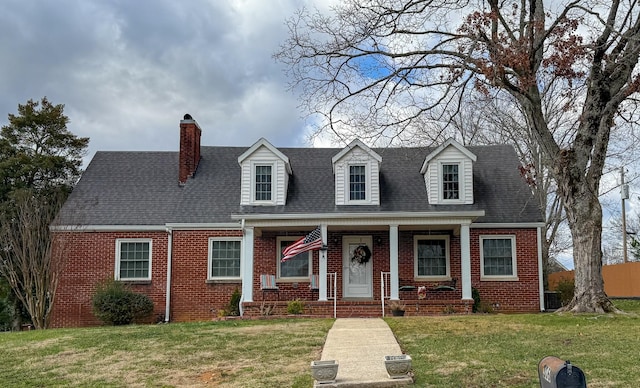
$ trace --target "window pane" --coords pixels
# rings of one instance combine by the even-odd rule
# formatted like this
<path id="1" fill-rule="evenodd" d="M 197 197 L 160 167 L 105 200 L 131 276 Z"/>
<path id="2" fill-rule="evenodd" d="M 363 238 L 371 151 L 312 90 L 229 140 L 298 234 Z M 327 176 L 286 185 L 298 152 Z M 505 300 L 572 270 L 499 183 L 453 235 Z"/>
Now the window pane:
<path id="1" fill-rule="evenodd" d="M 271 200 L 272 178 L 272 166 L 256 166 L 255 183 L 255 199 L 259 201 L 264 200 L 266 201 Z"/>
<path id="2" fill-rule="evenodd" d="M 212 241 L 211 264 L 211 277 L 240 277 L 240 241 Z"/>
<path id="3" fill-rule="evenodd" d="M 483 239 L 484 274 L 487 276 L 513 276 L 512 239 L 501 239 Z"/>
<path id="4" fill-rule="evenodd" d="M 458 166 L 457 164 L 447 165 L 446 164 L 442 166 L 443 174 L 443 199 L 459 199 L 459 181 Z"/>
<path id="5" fill-rule="evenodd" d="M 366 170 L 365 166 L 350 166 L 349 188 L 350 192 L 350 200 L 366 200 L 366 176 L 365 174 Z"/>
<path id="6" fill-rule="evenodd" d="M 122 279 L 149 278 L 149 256 L 150 246 L 149 242 L 120 242 L 120 269 L 119 278 Z"/>
<path id="7" fill-rule="evenodd" d="M 447 272 L 446 261 L 446 240 L 442 239 L 430 239 L 426 240 L 418 240 L 417 244 L 418 258 L 417 256 L 418 266 L 418 276 L 446 276 Z"/>
<path id="8" fill-rule="evenodd" d="M 294 257 L 284 262 L 284 263 L 278 260 L 280 267 L 280 278 L 289 277 L 309 277 L 309 252 L 302 252 Z M 282 258 L 282 252 L 286 247 L 295 242 L 296 241 L 281 241 L 280 243 L 279 258 Z"/>

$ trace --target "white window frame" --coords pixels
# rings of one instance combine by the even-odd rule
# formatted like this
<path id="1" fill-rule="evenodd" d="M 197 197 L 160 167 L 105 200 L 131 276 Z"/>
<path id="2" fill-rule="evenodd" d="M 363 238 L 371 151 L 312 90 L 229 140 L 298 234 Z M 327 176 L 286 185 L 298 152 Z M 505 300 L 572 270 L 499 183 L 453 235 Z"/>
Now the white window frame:
<path id="1" fill-rule="evenodd" d="M 207 276 L 207 280 L 240 280 L 242 275 L 242 266 L 243 248 L 242 237 L 209 237 L 208 242 Z M 239 272 L 239 276 L 235 277 L 228 276 L 222 277 L 212 277 L 212 259 L 213 261 L 212 252 L 212 246 L 215 241 L 238 241 L 240 244 L 240 250 L 239 265 L 240 267 Z"/>
<path id="2" fill-rule="evenodd" d="M 308 281 L 311 274 L 313 270 L 313 251 L 309 251 L 301 254 L 308 254 L 308 273 L 306 276 L 292 277 L 281 277 L 281 259 L 282 255 L 281 246 L 283 241 L 295 241 L 299 240 L 302 236 L 278 236 L 276 239 L 276 266 L 277 270 L 276 276 L 279 281 L 285 282 L 289 281 L 294 282 Z"/>
<path id="3" fill-rule="evenodd" d="M 150 281 L 152 278 L 152 253 L 153 255 L 152 238 L 121 238 L 115 240 L 115 264 L 114 279 L 118 281 Z M 121 247 L 122 243 L 149 243 L 149 256 L 148 277 L 139 278 L 120 278 L 121 258 Z"/>
<path id="4" fill-rule="evenodd" d="M 517 269 L 516 240 L 516 235 L 480 235 L 479 238 L 480 246 L 479 244 L 481 280 L 492 281 L 518 281 Z M 512 268 L 513 272 L 512 275 L 485 275 L 484 254 L 484 240 L 493 240 L 495 239 L 500 239 L 511 240 Z"/>
<path id="5" fill-rule="evenodd" d="M 446 235 L 414 235 L 414 277 L 419 280 L 438 281 L 446 281 L 451 280 L 450 253 L 450 236 Z M 446 270 L 446 274 L 444 275 L 431 276 L 419 275 L 418 270 L 418 240 L 445 240 Z"/>
<path id="6" fill-rule="evenodd" d="M 276 183 L 277 180 L 276 175 L 276 163 L 272 161 L 261 161 L 257 160 L 251 162 L 251 197 L 252 203 L 259 205 L 272 205 L 276 203 L 276 196 L 277 192 Z M 258 200 L 256 197 L 256 167 L 261 167 L 263 166 L 267 166 L 271 167 L 271 200 Z"/>
<path id="7" fill-rule="evenodd" d="M 440 203 L 447 204 L 459 204 L 464 203 L 465 192 L 464 181 L 464 160 L 442 160 L 438 162 L 438 196 Z M 458 165 L 458 192 L 459 196 L 458 199 L 448 199 L 444 198 L 444 192 L 443 169 L 444 165 Z"/>
<path id="8" fill-rule="evenodd" d="M 360 162 L 352 162 L 346 164 L 346 168 L 344 174 L 344 181 L 345 179 L 344 188 L 345 204 L 350 205 L 355 205 L 372 204 L 372 194 L 371 187 L 372 183 L 371 168 L 370 162 L 366 161 L 362 161 Z M 351 167 L 360 167 L 364 165 L 365 173 L 365 200 L 351 200 L 350 191 L 350 171 Z"/>

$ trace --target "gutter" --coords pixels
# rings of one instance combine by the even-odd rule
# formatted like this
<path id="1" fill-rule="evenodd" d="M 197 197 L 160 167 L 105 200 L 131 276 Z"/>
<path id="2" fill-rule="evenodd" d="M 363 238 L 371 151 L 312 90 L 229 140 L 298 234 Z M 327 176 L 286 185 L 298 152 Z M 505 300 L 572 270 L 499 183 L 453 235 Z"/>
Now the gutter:
<path id="1" fill-rule="evenodd" d="M 171 290 L 171 284 L 172 262 L 172 237 L 173 229 L 167 226 L 166 230 L 168 234 L 167 244 L 167 265 L 166 288 L 165 311 L 165 317 L 164 322 L 168 324 L 170 317 L 170 312 Z"/>

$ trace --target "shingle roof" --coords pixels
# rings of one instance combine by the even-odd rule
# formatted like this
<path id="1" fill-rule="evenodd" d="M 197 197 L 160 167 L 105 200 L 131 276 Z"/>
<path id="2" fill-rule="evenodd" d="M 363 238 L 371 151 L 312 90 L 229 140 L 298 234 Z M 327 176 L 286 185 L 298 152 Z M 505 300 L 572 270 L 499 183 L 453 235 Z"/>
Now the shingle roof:
<path id="1" fill-rule="evenodd" d="M 195 175 L 183 186 L 178 185 L 178 152 L 97 152 L 61 211 L 59 220 L 61 224 L 106 225 L 163 225 L 167 223 L 217 223 L 234 222 L 230 214 L 252 214 L 359 213 L 463 211 L 484 210 L 486 214 L 475 221 L 485 223 L 507 223 L 542 222 L 542 215 L 530 190 L 519 174 L 519 162 L 512 146 L 468 146 L 477 157 L 474 167 L 474 205 L 432 205 L 428 203 L 424 179 L 420 172 L 424 158 L 434 149 L 425 147 L 372 149 L 382 157 L 380 168 L 380 181 L 381 197 L 380 206 L 335 206 L 334 180 L 331 158 L 342 150 L 338 148 L 277 148 L 290 159 L 293 174 L 290 179 L 286 206 L 240 206 L 240 168 L 237 158 L 249 147 L 201 147 L 201 160 Z"/>

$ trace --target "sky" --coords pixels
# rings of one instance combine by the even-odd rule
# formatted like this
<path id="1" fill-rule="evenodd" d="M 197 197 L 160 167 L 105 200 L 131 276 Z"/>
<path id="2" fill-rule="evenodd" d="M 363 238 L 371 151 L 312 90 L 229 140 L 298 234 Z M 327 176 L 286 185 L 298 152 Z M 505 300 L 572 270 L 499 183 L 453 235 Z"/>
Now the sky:
<path id="1" fill-rule="evenodd" d="M 286 37 L 285 20 L 301 7 L 326 6 L 327 0 L 193 0 L 187 1 L 131 0 L 4 0 L 0 17 L 0 125 L 6 125 L 8 113 L 16 113 L 18 104 L 47 97 L 52 104 L 65 104 L 65 113 L 70 119 L 68 129 L 76 135 L 90 138 L 87 160 L 98 150 L 126 150 L 177 151 L 179 123 L 185 113 L 191 114 L 203 130 L 202 145 L 249 146 L 263 136 L 277 147 L 309 145 L 307 124 L 297 107 L 297 97 L 288 87 L 281 64 L 271 57 Z"/>
<path id="2" fill-rule="evenodd" d="M 6 125 L 8 113 L 16 113 L 18 105 L 47 96 L 51 103 L 65 105 L 65 113 L 70 119 L 68 129 L 76 135 L 90 138 L 85 165 L 98 150 L 118 150 L 177 151 L 179 124 L 185 113 L 191 114 L 203 130 L 201 144 L 213 146 L 249 146 L 263 136 L 276 147 L 308 146 L 309 123 L 303 118 L 294 92 L 289 91 L 283 65 L 271 58 L 288 35 L 284 21 L 302 7 L 326 9 L 338 0 L 89 0 L 4 0 L 0 17 L 0 125 Z M 633 182 L 627 214 L 640 213 L 638 182 Z M 603 186 L 617 187 L 618 174 L 614 172 L 603 177 Z M 619 189 L 612 189 L 609 195 L 614 204 L 619 202 Z"/>

